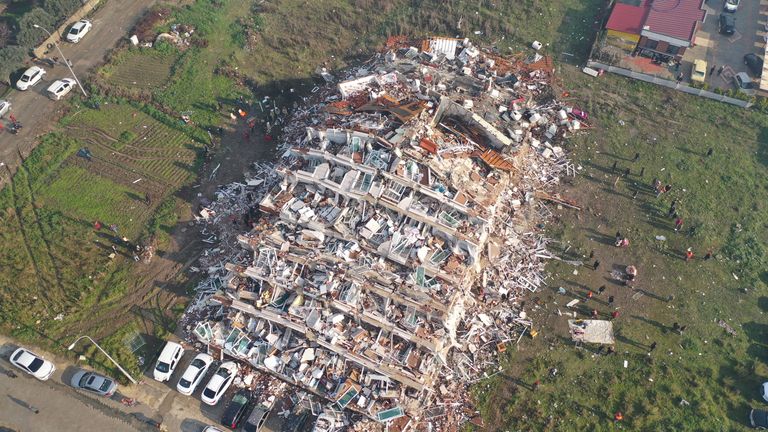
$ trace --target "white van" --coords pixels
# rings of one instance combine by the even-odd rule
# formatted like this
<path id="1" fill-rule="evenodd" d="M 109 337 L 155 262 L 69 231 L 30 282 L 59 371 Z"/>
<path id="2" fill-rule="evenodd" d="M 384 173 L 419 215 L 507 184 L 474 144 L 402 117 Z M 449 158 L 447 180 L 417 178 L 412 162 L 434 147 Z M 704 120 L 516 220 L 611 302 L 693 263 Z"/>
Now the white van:
<path id="1" fill-rule="evenodd" d="M 162 351 L 157 361 L 156 366 L 153 372 L 153 376 L 155 380 L 162 382 L 169 380 L 183 355 L 184 351 L 181 345 L 174 342 L 168 341 Z"/>

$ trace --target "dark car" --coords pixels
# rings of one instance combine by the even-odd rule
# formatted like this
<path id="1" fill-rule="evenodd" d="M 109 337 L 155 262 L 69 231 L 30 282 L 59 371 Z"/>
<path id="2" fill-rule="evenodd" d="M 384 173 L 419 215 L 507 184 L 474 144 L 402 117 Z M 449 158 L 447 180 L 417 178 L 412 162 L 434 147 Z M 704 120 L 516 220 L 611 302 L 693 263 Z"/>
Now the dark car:
<path id="1" fill-rule="evenodd" d="M 246 421 L 243 427 L 243 432 L 257 432 L 261 431 L 269 413 L 269 410 L 262 406 L 258 404 L 253 410 Z"/>
<path id="2" fill-rule="evenodd" d="M 251 400 L 250 392 L 246 390 L 240 390 L 235 394 L 225 410 L 221 420 L 221 424 L 230 428 L 233 429 L 237 428 L 244 415 Z"/>
<path id="3" fill-rule="evenodd" d="M 726 35 L 732 35 L 735 33 L 736 21 L 736 17 L 732 14 L 721 14 L 719 20 L 719 33 Z"/>
<path id="4" fill-rule="evenodd" d="M 749 53 L 744 56 L 744 62 L 747 67 L 756 77 L 760 77 L 763 69 L 763 59 L 753 53 Z"/>
<path id="5" fill-rule="evenodd" d="M 768 429 L 768 411 L 752 409 L 749 416 L 750 418 L 750 426 L 757 429 Z"/>

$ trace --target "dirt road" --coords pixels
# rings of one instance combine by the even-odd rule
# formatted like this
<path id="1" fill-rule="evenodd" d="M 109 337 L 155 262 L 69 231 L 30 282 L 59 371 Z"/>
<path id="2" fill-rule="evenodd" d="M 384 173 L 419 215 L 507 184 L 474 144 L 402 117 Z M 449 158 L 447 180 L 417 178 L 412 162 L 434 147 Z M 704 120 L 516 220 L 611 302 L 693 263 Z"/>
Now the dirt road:
<path id="1" fill-rule="evenodd" d="M 66 66 L 62 63 L 52 68 L 45 67 L 47 73 L 42 81 L 35 86 L 23 92 L 14 89 L 7 98 L 12 103 L 12 112 L 24 127 L 16 136 L 7 132 L 0 132 L 0 161 L 8 166 L 13 174 L 21 161 L 20 156 L 26 158 L 37 144 L 37 137 L 49 131 L 60 114 L 65 102 L 56 102 L 47 98 L 44 93 L 47 87 L 55 80 L 70 76 Z M 77 44 L 61 42 L 60 47 L 65 56 L 71 61 L 77 77 L 85 84 L 89 72 L 96 66 L 102 63 L 106 54 L 123 38 L 146 9 L 154 4 L 158 0 L 133 0 L 128 2 L 120 1 L 108 1 L 92 15 L 93 29 Z M 9 180 L 8 170 L 1 170 L 0 187 Z M 49 56 L 59 56 L 54 47 Z"/>

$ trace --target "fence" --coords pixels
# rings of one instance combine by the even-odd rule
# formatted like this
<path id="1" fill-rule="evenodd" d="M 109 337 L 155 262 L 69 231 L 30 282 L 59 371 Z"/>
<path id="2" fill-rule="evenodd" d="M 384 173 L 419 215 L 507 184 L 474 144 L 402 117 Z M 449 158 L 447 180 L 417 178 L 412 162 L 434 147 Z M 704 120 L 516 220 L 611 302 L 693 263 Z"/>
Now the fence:
<path id="1" fill-rule="evenodd" d="M 64 33 L 68 26 L 81 19 L 93 10 L 100 2 L 100 0 L 83 0 L 83 6 L 75 12 L 60 26 L 56 30 L 51 33 L 53 34 L 41 44 L 33 50 L 33 53 L 36 58 L 43 58 L 50 49 L 54 43 L 57 43 L 61 40 L 60 35 Z"/>
<path id="2" fill-rule="evenodd" d="M 600 69 L 627 77 L 651 83 L 686 93 L 711 99 L 745 108 L 751 107 L 753 103 L 750 101 L 741 100 L 701 89 L 694 88 L 684 84 L 646 74 L 633 71 L 626 69 L 608 65 L 591 60 L 586 63 L 590 68 Z"/>

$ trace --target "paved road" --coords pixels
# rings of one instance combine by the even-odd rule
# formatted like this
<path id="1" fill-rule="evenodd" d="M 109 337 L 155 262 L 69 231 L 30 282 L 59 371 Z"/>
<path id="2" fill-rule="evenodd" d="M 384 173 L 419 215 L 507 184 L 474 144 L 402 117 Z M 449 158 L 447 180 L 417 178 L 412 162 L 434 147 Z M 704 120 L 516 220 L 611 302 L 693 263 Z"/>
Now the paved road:
<path id="1" fill-rule="evenodd" d="M 9 171 L 14 173 L 20 162 L 19 152 L 26 158 L 37 143 L 36 137 L 49 131 L 63 103 L 49 100 L 44 94 L 45 90 L 54 80 L 69 76 L 66 66 L 61 64 L 52 68 L 46 67 L 47 73 L 43 81 L 27 91 L 22 92 L 14 89 L 7 98 L 12 104 L 12 112 L 24 127 L 16 136 L 6 132 L 0 132 L 0 162 L 7 164 L 7 169 L 0 170 L 0 187 L 9 180 Z M 65 56 L 72 62 L 74 70 L 81 82 L 86 80 L 88 72 L 95 66 L 102 63 L 106 54 L 123 38 L 146 9 L 154 4 L 157 0 L 109 0 L 92 15 L 93 29 L 77 44 L 62 42 L 60 46 Z M 59 56 L 54 47 L 49 56 Z"/>
<path id="2" fill-rule="evenodd" d="M 11 368 L 7 362 L 3 361 L 0 365 L 0 421 L 0 427 L 5 427 L 18 432 L 27 431 L 34 432 L 75 430 L 84 431 L 97 431 L 134 432 L 138 430 L 116 417 L 111 416 L 97 405 L 90 405 L 67 393 L 72 390 L 54 382 L 42 382 L 19 373 L 17 378 L 11 378 L 3 373 Z"/>
<path id="3" fill-rule="evenodd" d="M 0 432 L 4 426 L 19 431 L 45 432 L 49 430 L 59 432 L 75 432 L 96 430 L 113 431 L 157 431 L 157 424 L 161 423 L 168 431 L 201 432 L 208 424 L 216 424 L 220 418 L 228 399 L 224 399 L 216 407 L 209 407 L 201 403 L 199 395 L 206 380 L 192 397 L 184 396 L 175 391 L 175 387 L 184 369 L 195 355 L 189 350 L 169 383 L 155 382 L 149 374 L 142 377 L 143 383 L 129 387 L 121 386 L 113 397 L 106 398 L 72 388 L 69 384 L 71 377 L 79 368 L 66 359 L 55 356 L 33 347 L 28 347 L 55 364 L 57 369 L 53 376 L 44 383 L 24 374 L 9 363 L 9 356 L 19 346 L 8 338 L 0 334 Z M 129 408 L 119 402 L 124 396 L 137 400 L 140 404 Z M 19 376 L 11 379 L 4 373 L 10 369 Z M 36 415 L 29 406 L 40 409 Z"/>

